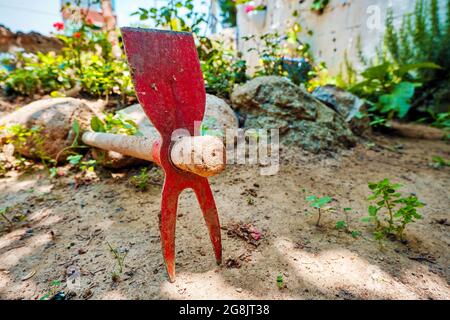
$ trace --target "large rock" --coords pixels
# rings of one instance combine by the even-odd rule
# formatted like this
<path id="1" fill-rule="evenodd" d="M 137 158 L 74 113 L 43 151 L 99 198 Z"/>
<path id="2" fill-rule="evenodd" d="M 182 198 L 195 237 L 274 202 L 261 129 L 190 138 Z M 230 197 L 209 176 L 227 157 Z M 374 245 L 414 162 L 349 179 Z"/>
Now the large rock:
<path id="1" fill-rule="evenodd" d="M 256 78 L 235 89 L 231 96 L 232 106 L 240 112 L 246 114 L 245 128 L 253 128 L 280 129 L 280 138 L 283 143 L 299 145 L 306 150 L 314 152 L 319 152 L 323 150 L 335 150 L 342 147 L 346 148 L 355 145 L 356 140 L 343 117 L 316 99 L 300 87 L 294 84 L 286 78 L 270 76 Z"/>
<path id="2" fill-rule="evenodd" d="M 363 100 L 349 92 L 337 87 L 333 85 L 326 85 L 315 89 L 312 94 L 314 97 L 333 109 L 345 118 L 353 132 L 358 135 L 362 135 L 371 130 L 370 121 L 367 115 L 367 103 Z"/>
<path id="3" fill-rule="evenodd" d="M 208 129 L 217 130 L 224 134 L 227 129 L 237 129 L 239 124 L 236 115 L 233 110 L 224 100 L 213 95 L 207 94 L 206 97 L 206 105 L 204 122 L 203 123 L 207 125 Z"/>
<path id="4" fill-rule="evenodd" d="M 83 100 L 71 98 L 54 98 L 50 99 L 39 100 L 29 104 L 1 118 L 0 119 L 0 125 L 9 126 L 13 124 L 22 124 L 26 129 L 39 128 L 38 136 L 34 138 L 28 138 L 27 143 L 17 151 L 27 157 L 36 158 L 43 156 L 55 159 L 59 152 L 72 144 L 75 137 L 72 127 L 74 120 L 77 119 L 80 125 L 81 130 L 88 130 L 90 126 L 90 119 L 96 113 L 95 106 Z"/>

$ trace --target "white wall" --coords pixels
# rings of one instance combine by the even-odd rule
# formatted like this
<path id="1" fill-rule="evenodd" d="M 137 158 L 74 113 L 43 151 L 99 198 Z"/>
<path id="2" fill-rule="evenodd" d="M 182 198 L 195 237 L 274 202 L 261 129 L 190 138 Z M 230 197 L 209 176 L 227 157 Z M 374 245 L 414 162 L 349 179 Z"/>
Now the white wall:
<path id="1" fill-rule="evenodd" d="M 299 22 L 303 28 L 302 40 L 309 43 L 312 47 L 313 56 L 317 62 L 325 61 L 331 73 L 335 74 L 339 72 L 339 67 L 343 60 L 344 52 L 347 51 L 350 59 L 358 66 L 356 54 L 356 43 L 359 34 L 361 36 L 363 52 L 368 57 L 374 56 L 376 49 L 383 37 L 387 7 L 392 6 L 397 23 L 401 23 L 401 18 L 405 13 L 410 12 L 414 9 L 415 0 L 331 0 L 325 12 L 321 16 L 310 10 L 312 0 L 301 1 L 297 0 L 254 0 L 255 4 L 267 4 L 267 11 L 265 19 L 260 23 L 251 18 L 245 11 L 245 5 L 241 5 L 238 12 L 238 36 L 261 35 L 268 32 L 276 32 L 283 33 L 287 26 L 291 25 L 295 22 Z M 255 44 L 239 40 L 239 49 L 244 51 Z M 254 66 L 257 61 L 253 54 L 246 54 L 249 64 Z M 448 0 L 439 0 L 443 14 Z M 293 18 L 292 13 L 296 10 L 300 13 L 298 18 Z M 305 30 L 313 30 L 313 36 L 307 36 Z"/>

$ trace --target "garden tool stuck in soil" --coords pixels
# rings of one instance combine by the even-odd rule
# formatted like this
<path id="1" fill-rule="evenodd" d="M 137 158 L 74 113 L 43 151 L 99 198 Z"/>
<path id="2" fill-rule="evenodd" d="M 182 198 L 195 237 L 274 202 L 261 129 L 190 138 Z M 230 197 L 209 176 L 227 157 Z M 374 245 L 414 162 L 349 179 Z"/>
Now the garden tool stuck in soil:
<path id="1" fill-rule="evenodd" d="M 131 70 L 137 96 L 146 114 L 159 133 L 161 137 L 152 137 L 122 136 L 105 133 L 85 132 L 82 138 L 83 142 L 92 146 L 156 162 L 165 171 L 165 179 L 162 192 L 161 209 L 159 220 L 162 249 L 168 275 L 171 282 L 175 281 L 175 231 L 178 199 L 181 192 L 186 189 L 193 189 L 198 200 L 205 219 L 213 246 L 217 263 L 220 264 L 222 259 L 221 232 L 216 206 L 207 177 L 221 173 L 225 167 L 225 152 L 222 140 L 211 136 L 199 136 L 196 127 L 203 119 L 205 110 L 206 96 L 203 77 L 193 37 L 190 33 L 132 28 L 121 28 L 125 50 Z M 181 131 L 189 134 L 180 136 L 174 141 L 174 133 Z"/>

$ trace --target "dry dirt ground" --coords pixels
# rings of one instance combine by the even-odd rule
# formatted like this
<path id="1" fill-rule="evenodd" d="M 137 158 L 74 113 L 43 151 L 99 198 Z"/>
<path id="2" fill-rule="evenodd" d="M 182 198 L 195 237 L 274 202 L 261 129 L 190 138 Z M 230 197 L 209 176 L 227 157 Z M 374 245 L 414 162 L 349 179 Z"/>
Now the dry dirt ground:
<path id="1" fill-rule="evenodd" d="M 177 228 L 177 278 L 175 283 L 169 283 L 164 268 L 159 242 L 158 219 L 161 186 L 159 177 L 145 192 L 138 191 L 128 183 L 129 177 L 138 173 L 138 169 L 112 173 L 99 169 L 97 178 L 90 181 L 74 180 L 74 172 L 52 181 L 42 170 L 20 175 L 13 172 L 0 179 L 0 207 L 8 206 L 25 216 L 26 220 L 16 223 L 12 230 L 8 230 L 5 221 L 0 222 L 0 297 L 4 299 L 39 299 L 63 289 L 73 299 L 450 299 L 449 271 L 450 219 L 449 212 L 450 168 L 433 169 L 429 163 L 433 155 L 450 158 L 450 146 L 445 142 L 374 136 L 375 145 L 360 144 L 353 150 L 327 155 L 312 155 L 297 149 L 283 148 L 281 171 L 275 176 L 260 176 L 258 166 L 230 166 L 224 174 L 211 180 L 221 220 L 224 262 L 222 266 L 216 266 L 206 228 L 193 193 L 185 192 L 180 200 Z M 405 242 L 386 240 L 382 251 L 373 239 L 370 227 L 360 221 L 367 211 L 368 181 L 380 180 L 386 177 L 405 185 L 403 193 L 416 193 L 427 206 L 421 210 L 424 219 L 408 227 Z M 315 227 L 316 213 L 308 207 L 305 197 L 312 194 L 320 196 L 329 195 L 335 199 L 332 204 L 340 212 L 325 215 L 322 227 Z M 346 206 L 353 208 L 351 228 L 363 234 L 357 239 L 333 227 Z M 249 224 L 262 234 L 262 239 L 249 241 L 233 235 L 236 225 Z M 108 243 L 122 254 L 127 251 L 123 271 L 114 282 L 111 274 L 119 267 L 109 248 Z M 276 281 L 278 274 L 283 274 L 285 288 L 279 290 Z M 74 285 L 68 274 L 73 273 L 78 277 Z"/>

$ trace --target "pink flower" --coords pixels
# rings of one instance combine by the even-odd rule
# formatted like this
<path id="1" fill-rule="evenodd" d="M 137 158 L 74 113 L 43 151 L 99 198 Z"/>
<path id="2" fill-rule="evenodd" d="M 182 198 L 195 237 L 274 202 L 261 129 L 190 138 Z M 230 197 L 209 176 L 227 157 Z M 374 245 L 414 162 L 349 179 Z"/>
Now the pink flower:
<path id="1" fill-rule="evenodd" d="M 53 25 L 54 28 L 58 31 L 62 31 L 64 28 L 64 23 L 62 22 L 55 22 Z"/>
<path id="2" fill-rule="evenodd" d="M 255 6 L 251 5 L 247 5 L 245 9 L 246 13 L 249 13 L 255 10 L 256 9 Z"/>

